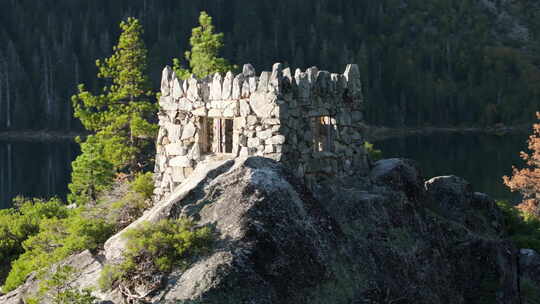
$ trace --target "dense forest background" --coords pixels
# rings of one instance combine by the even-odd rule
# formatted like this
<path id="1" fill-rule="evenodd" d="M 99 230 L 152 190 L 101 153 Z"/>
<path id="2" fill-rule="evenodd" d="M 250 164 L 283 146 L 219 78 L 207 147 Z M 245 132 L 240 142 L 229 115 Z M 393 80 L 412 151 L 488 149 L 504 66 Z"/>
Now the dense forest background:
<path id="1" fill-rule="evenodd" d="M 367 103 L 366 117 L 371 124 L 393 126 L 427 126 L 514 124 L 531 122 L 540 104 L 540 5 L 534 0 L 294 0 L 268 1 L 238 0 L 39 0 L 0 0 L 0 129 L 51 129 L 68 130 L 79 129 L 78 123 L 71 117 L 70 98 L 79 82 L 90 88 L 97 88 L 95 60 L 110 55 L 119 34 L 119 22 L 128 16 L 140 17 L 145 29 L 145 40 L 150 53 L 149 71 L 153 84 L 157 89 L 161 69 L 175 57 L 181 57 L 188 46 L 188 39 L 202 9 L 213 15 L 217 30 L 225 33 L 225 47 L 222 55 L 235 64 L 252 63 L 259 71 L 270 69 L 273 62 L 284 62 L 295 68 L 304 68 L 315 65 L 322 69 L 342 71 L 346 63 L 355 62 L 361 66 Z"/>

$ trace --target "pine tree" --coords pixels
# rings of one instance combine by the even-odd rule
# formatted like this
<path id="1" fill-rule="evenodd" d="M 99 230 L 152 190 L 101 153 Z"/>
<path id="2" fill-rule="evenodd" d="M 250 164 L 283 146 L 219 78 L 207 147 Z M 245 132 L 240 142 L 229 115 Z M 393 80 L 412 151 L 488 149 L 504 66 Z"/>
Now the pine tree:
<path id="1" fill-rule="evenodd" d="M 96 136 L 90 135 L 85 142 L 81 144 L 82 153 L 72 163 L 72 179 L 69 185 L 70 194 L 68 196 L 69 201 L 80 205 L 91 201 L 95 202 L 99 193 L 110 188 L 114 180 L 114 168 L 111 162 L 103 158 L 105 154 L 103 150 L 105 145 L 101 144 Z"/>
<path id="2" fill-rule="evenodd" d="M 147 63 L 147 51 L 142 38 L 143 30 L 139 21 L 134 18 L 130 18 L 120 24 L 122 32 L 119 39 L 118 45 L 113 48 L 114 54 L 103 61 L 97 60 L 96 64 L 99 70 L 98 77 L 105 80 L 108 84 L 100 95 L 94 95 L 85 89 L 84 85 L 79 85 L 79 93 L 73 97 L 74 115 L 79 118 L 86 129 L 96 133 L 104 147 L 105 156 L 114 166 L 116 170 L 138 171 L 147 165 L 147 160 L 142 152 L 152 143 L 158 127 L 152 121 L 156 111 L 156 105 L 150 100 L 155 99 L 146 73 Z M 122 158 L 117 154 L 122 149 Z"/>
<path id="3" fill-rule="evenodd" d="M 189 65 L 190 69 L 185 69 L 182 65 L 179 59 L 174 58 L 174 69 L 176 73 L 180 78 L 184 79 L 188 78 L 191 73 L 200 78 L 203 78 L 209 75 L 217 72 L 221 73 L 225 73 L 236 68 L 225 59 L 218 56 L 220 51 L 223 47 L 223 33 L 214 33 L 215 28 L 212 22 L 212 17 L 203 11 L 199 17 L 199 26 L 192 29 L 192 35 L 190 39 L 191 51 L 186 51 L 185 58 Z"/>
<path id="4" fill-rule="evenodd" d="M 129 175 L 138 172 L 151 165 L 148 156 L 153 148 L 152 144 L 157 130 L 157 125 L 152 123 L 156 110 L 156 104 L 151 102 L 154 98 L 146 72 L 147 64 L 147 51 L 142 39 L 143 29 L 139 21 L 131 17 L 119 24 L 122 31 L 119 40 L 118 45 L 114 47 L 112 56 L 103 60 L 97 60 L 98 78 L 103 79 L 107 84 L 100 95 L 95 95 L 85 89 L 84 85 L 79 85 L 79 92 L 72 97 L 75 117 L 79 118 L 85 128 L 94 133 L 87 138 L 85 142 L 81 143 L 82 153 L 73 163 L 72 182 L 69 186 L 71 193 L 70 200 L 79 203 L 85 203 L 89 201 L 95 201 L 99 193 L 110 186 L 116 172 L 125 172 Z"/>

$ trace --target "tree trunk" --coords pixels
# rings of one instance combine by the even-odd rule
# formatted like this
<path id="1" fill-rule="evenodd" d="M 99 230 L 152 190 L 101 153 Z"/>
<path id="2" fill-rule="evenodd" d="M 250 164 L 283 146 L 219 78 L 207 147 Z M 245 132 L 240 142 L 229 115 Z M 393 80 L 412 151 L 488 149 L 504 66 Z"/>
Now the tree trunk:
<path id="1" fill-rule="evenodd" d="M 11 128 L 11 95 L 9 71 L 9 66 L 7 61 L 4 61 L 5 72 L 5 76 L 6 94 L 6 126 L 8 129 Z"/>
<path id="2" fill-rule="evenodd" d="M 4 78 L 5 73 L 4 69 L 2 65 L 4 60 L 0 52 L 0 113 L 5 113 L 6 109 L 5 101 L 3 91 L 4 93 Z M 5 122 L 4 121 L 1 116 L 0 119 L 0 127 L 7 127 L 7 118 Z"/>
<path id="3" fill-rule="evenodd" d="M 9 143 L 7 145 L 7 180 L 6 178 L 7 184 L 7 190 L 8 196 L 11 196 L 13 188 L 12 190 L 13 173 L 12 170 L 12 145 L 13 144 Z"/>

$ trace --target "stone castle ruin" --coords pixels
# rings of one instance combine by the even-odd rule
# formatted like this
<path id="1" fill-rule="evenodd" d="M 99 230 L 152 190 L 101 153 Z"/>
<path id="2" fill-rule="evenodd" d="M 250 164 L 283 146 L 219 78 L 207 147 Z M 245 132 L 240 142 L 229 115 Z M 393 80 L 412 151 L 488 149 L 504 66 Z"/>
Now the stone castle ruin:
<path id="1" fill-rule="evenodd" d="M 223 77 L 219 73 L 201 80 L 193 77 L 183 81 L 178 79 L 170 67 L 165 67 L 162 75 L 159 120 L 160 129 L 157 141 L 156 170 L 156 199 L 161 199 L 189 177 L 198 163 L 209 158 L 231 158 L 253 156 L 261 156 L 271 158 L 282 163 L 288 167 L 310 187 L 318 177 L 351 174 L 368 166 L 367 156 L 362 147 L 363 139 L 359 128 L 363 118 L 362 114 L 363 98 L 358 65 L 348 65 L 343 74 L 330 73 L 313 67 L 303 72 L 297 68 L 294 74 L 280 63 L 275 63 L 271 72 L 264 71 L 258 77 L 250 64 L 244 65 L 242 73 L 235 75 L 230 71 Z"/>

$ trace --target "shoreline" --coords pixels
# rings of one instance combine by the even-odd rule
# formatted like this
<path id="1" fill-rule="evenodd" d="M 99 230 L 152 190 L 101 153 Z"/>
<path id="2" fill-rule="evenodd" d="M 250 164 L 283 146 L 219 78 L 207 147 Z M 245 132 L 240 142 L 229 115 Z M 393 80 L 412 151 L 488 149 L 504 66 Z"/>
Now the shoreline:
<path id="1" fill-rule="evenodd" d="M 524 133 L 530 133 L 532 130 L 532 124 L 522 124 L 524 125 L 508 126 L 474 127 L 411 127 L 397 128 L 380 126 L 364 125 L 362 127 L 366 141 L 373 142 L 394 138 L 413 136 L 425 136 L 439 133 L 454 134 L 482 134 L 496 136 L 503 136 L 511 134 Z"/>
<path id="2" fill-rule="evenodd" d="M 27 142 L 44 142 L 67 141 L 74 141 L 77 136 L 83 136 L 86 134 L 82 132 L 67 132 L 57 131 L 35 130 L 14 130 L 10 131 L 0 131 L 0 141 Z"/>
<path id="3" fill-rule="evenodd" d="M 439 133 L 456 134 L 482 134 L 498 136 L 502 136 L 510 134 L 531 132 L 532 124 L 527 124 L 511 126 L 472 127 L 406 127 L 400 128 L 380 126 L 368 125 L 362 124 L 361 129 L 367 142 L 374 142 L 394 138 L 413 136 L 425 136 Z M 78 136 L 83 136 L 87 134 L 83 132 L 68 132 L 40 130 L 13 130 L 11 131 L 0 131 L 0 141 L 29 142 L 43 142 L 66 141 L 73 141 Z"/>

